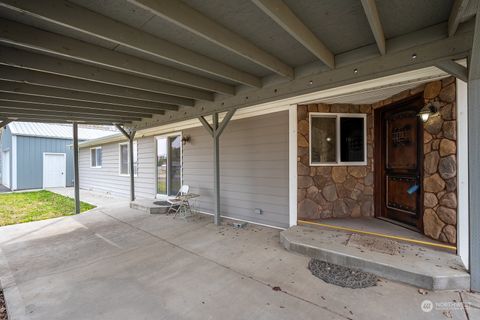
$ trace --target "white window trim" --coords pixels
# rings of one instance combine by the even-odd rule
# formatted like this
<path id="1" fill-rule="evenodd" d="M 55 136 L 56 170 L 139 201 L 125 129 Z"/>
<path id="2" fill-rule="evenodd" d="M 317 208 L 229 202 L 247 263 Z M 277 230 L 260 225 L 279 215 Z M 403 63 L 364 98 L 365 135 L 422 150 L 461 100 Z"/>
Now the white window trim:
<path id="1" fill-rule="evenodd" d="M 99 167 L 98 165 L 94 166 L 92 165 L 92 161 L 91 154 L 92 150 L 102 149 L 102 147 L 92 147 L 91 149 L 90 147 L 89 156 L 90 168 L 102 168 L 101 164 Z M 102 154 L 102 164 L 103 162 L 103 152 Z"/>
<path id="2" fill-rule="evenodd" d="M 118 151 L 119 157 L 118 164 L 119 162 L 118 172 L 119 176 L 121 176 L 125 177 L 125 176 L 129 177 L 130 175 L 130 158 L 129 154 L 130 152 L 129 147 L 130 149 L 129 142 L 122 142 L 118 144 Z M 127 156 L 128 172 L 127 174 L 121 173 L 121 146 L 123 145 L 127 145 Z M 136 144 L 137 144 L 137 164 L 138 162 L 138 140 L 134 140 L 133 143 Z M 138 176 L 138 171 L 137 174 L 134 174 L 134 178 Z"/>
<path id="3" fill-rule="evenodd" d="M 332 113 L 314 112 L 310 112 L 309 115 L 309 142 L 308 140 L 309 148 L 309 162 L 310 166 L 367 166 L 367 114 L 359 113 Z M 312 117 L 328 117 L 336 119 L 336 162 L 322 163 L 312 163 L 312 129 Z M 355 118 L 362 118 L 364 122 L 364 161 L 358 162 L 344 162 L 340 161 L 340 145 L 341 141 L 340 136 L 340 119 L 344 117 Z"/>

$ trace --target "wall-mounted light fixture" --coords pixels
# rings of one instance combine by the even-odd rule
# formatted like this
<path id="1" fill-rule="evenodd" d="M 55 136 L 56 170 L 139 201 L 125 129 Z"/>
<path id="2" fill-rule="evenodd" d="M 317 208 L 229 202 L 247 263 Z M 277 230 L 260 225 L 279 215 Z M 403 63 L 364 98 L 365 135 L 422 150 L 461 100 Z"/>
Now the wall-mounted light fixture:
<path id="1" fill-rule="evenodd" d="M 417 115 L 420 117 L 423 122 L 427 122 L 430 118 L 438 115 L 438 108 L 436 104 L 437 103 L 434 103 L 430 102 L 421 109 Z"/>
<path id="2" fill-rule="evenodd" d="M 185 145 L 190 142 L 191 139 L 189 135 L 185 135 L 187 136 L 183 136 L 181 142 L 182 140 L 182 145 Z"/>

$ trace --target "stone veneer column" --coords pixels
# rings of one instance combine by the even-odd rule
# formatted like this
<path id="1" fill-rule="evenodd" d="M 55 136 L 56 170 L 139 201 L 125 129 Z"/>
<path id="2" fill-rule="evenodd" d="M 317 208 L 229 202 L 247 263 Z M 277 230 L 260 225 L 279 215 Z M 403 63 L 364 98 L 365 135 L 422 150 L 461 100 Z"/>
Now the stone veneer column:
<path id="1" fill-rule="evenodd" d="M 439 106 L 439 116 L 430 118 L 424 126 L 424 194 L 424 231 L 426 235 L 444 242 L 456 243 L 457 205 L 457 163 L 456 148 L 457 144 L 456 98 L 455 79 L 451 77 L 440 81 L 431 82 L 425 86 L 424 95 L 425 103 L 436 102 Z"/>

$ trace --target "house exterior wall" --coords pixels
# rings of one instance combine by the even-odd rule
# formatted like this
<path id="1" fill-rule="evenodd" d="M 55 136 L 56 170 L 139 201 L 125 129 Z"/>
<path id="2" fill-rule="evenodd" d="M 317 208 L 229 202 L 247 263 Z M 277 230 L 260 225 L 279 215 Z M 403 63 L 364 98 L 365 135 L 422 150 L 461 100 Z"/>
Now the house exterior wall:
<path id="1" fill-rule="evenodd" d="M 288 159 L 288 130 L 289 126 L 288 111 L 231 121 L 227 126 L 220 139 L 221 209 L 222 215 L 235 218 L 278 227 L 288 227 L 289 218 Z M 202 126 L 183 130 L 183 136 L 190 136 L 190 142 L 183 146 L 182 154 L 183 158 L 183 184 L 188 184 L 191 192 L 201 195 L 193 203 L 195 209 L 209 213 L 213 213 L 213 139 Z M 90 147 L 80 148 L 80 188 L 101 191 L 128 198 L 130 190 L 129 177 L 119 175 L 119 142 L 102 144 L 102 168 L 90 168 Z M 156 168 L 155 155 L 156 151 L 155 136 L 137 138 L 138 152 L 138 174 L 135 180 L 135 190 L 137 198 L 153 199 L 156 195 Z M 262 209 L 262 214 L 255 213 L 255 208 Z"/>
<path id="2" fill-rule="evenodd" d="M 289 149 L 288 131 L 289 125 L 288 110 L 275 113 L 233 121 L 228 124 L 220 139 L 220 173 L 221 215 L 278 227 L 288 227 L 289 221 L 289 180 L 288 163 Z M 185 145 L 183 151 L 183 181 L 190 186 L 191 192 L 201 194 L 195 204 L 198 210 L 209 212 L 213 212 L 213 142 L 211 137 L 204 128 L 193 128 L 184 131 L 184 136 L 191 136 L 191 142 Z M 261 209 L 261 214 L 255 213 L 255 208 Z"/>
<path id="3" fill-rule="evenodd" d="M 374 216 L 374 203 L 371 196 L 375 193 L 373 178 L 374 174 L 373 157 L 375 150 L 373 135 L 373 110 L 419 94 L 423 93 L 424 103 L 436 102 L 439 108 L 439 116 L 431 117 L 424 125 L 423 166 L 424 172 L 422 193 L 424 197 L 423 220 L 425 235 L 437 240 L 454 244 L 456 240 L 457 208 L 457 142 L 456 87 L 454 77 L 442 79 L 400 93 L 390 98 L 368 105 L 337 105 L 315 104 L 305 105 L 297 107 L 298 131 L 297 137 L 298 167 L 297 207 L 299 219 L 319 219 L 335 217 Z M 309 112 L 355 113 L 367 113 L 367 166 L 345 167 L 315 167 L 309 165 L 309 127 L 308 116 Z"/>
<path id="4" fill-rule="evenodd" d="M 298 175 L 297 188 L 297 215 L 299 219 L 315 219 L 347 217 L 373 216 L 373 194 L 374 190 L 373 181 L 373 118 L 371 105 L 331 104 L 310 104 L 308 105 L 298 105 L 297 110 L 297 171 Z M 367 165 L 353 166 L 310 166 L 309 153 L 309 115 L 311 112 L 367 114 Z"/>
<path id="5" fill-rule="evenodd" d="M 16 166 L 17 170 L 17 190 L 43 188 L 43 152 L 62 153 L 66 153 L 66 186 L 73 186 L 73 154 L 70 146 L 73 140 L 65 139 L 43 138 L 39 137 L 17 136 L 17 162 Z"/>
<path id="6" fill-rule="evenodd" d="M 99 145 L 102 149 L 102 168 L 91 168 L 90 163 L 90 147 L 80 148 L 79 161 L 80 188 L 99 191 L 122 197 L 130 197 L 130 177 L 128 176 L 119 174 L 119 144 L 128 141 L 123 139 L 123 141 Z M 136 139 L 137 143 L 138 157 L 138 173 L 135 179 L 135 193 L 137 198 L 154 198 L 156 194 L 155 187 L 155 177 L 156 173 L 155 162 L 155 138 L 152 136 L 148 137 L 143 137 Z"/>

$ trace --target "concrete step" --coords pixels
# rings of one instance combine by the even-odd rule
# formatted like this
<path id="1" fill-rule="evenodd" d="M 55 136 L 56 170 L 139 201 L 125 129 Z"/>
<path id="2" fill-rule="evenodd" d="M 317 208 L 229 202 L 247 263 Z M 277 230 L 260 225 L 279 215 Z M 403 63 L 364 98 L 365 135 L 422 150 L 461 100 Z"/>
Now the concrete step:
<path id="1" fill-rule="evenodd" d="M 169 208 L 169 206 L 165 205 L 157 205 L 153 202 L 158 200 L 149 200 L 139 199 L 141 200 L 137 200 L 130 202 L 130 208 L 143 211 L 150 214 L 166 214 Z"/>
<path id="2" fill-rule="evenodd" d="M 401 282 L 421 288 L 431 290 L 470 290 L 470 276 L 460 259 L 455 253 L 437 250 L 378 237 L 309 226 L 295 226 L 280 232 L 280 241 L 287 250 L 295 252 L 324 261 L 373 273 L 382 278 Z"/>

